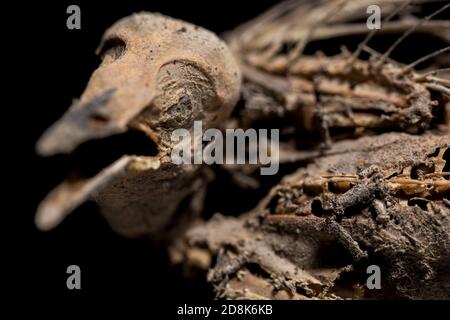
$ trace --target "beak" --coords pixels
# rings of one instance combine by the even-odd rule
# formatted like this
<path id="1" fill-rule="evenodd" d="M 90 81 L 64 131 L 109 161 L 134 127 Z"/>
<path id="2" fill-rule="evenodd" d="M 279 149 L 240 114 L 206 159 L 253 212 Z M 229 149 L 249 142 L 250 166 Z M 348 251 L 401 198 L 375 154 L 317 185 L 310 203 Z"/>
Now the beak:
<path id="1" fill-rule="evenodd" d="M 102 186 L 110 182 L 110 180 L 123 174 L 131 159 L 128 157 L 123 157 L 91 179 L 80 179 L 76 181 L 67 180 L 63 182 L 50 192 L 44 200 L 42 201 L 37 210 L 35 220 L 36 226 L 41 230 L 46 231 L 51 229 L 58 225 L 64 218 L 90 197 L 92 193 Z"/>
<path id="2" fill-rule="evenodd" d="M 49 193 L 45 199 L 41 202 L 36 212 L 35 221 L 37 228 L 43 231 L 51 230 L 64 220 L 66 216 L 86 201 L 92 198 L 93 195 L 112 184 L 116 183 L 131 173 L 141 170 L 156 170 L 160 167 L 160 163 L 159 159 L 152 157 L 145 157 L 125 155 L 101 171 L 93 177 L 84 179 L 82 178 L 75 180 L 65 180 Z"/>
<path id="3" fill-rule="evenodd" d="M 141 84 L 145 83 L 137 72 L 131 77 L 123 72 L 119 73 L 122 69 L 109 67 L 102 66 L 94 72 L 81 98 L 72 105 L 67 112 L 46 131 L 37 142 L 36 149 L 37 153 L 42 156 L 52 156 L 58 154 L 70 154 L 70 158 L 76 157 L 81 150 L 93 139 L 97 145 L 103 145 L 109 136 L 120 137 L 118 134 L 131 132 L 133 120 L 145 109 L 150 106 L 153 99 L 152 90 L 147 86 Z M 145 161 L 153 168 L 158 168 L 155 158 L 128 151 L 116 150 L 122 154 L 117 155 L 100 170 L 96 171 L 95 176 L 78 176 L 74 179 L 67 179 L 54 189 L 42 202 L 38 208 L 35 220 L 37 227 L 42 230 L 48 230 L 56 226 L 70 213 L 94 194 L 127 173 L 133 163 Z M 104 154 L 87 154 L 87 163 L 90 167 L 94 161 Z M 150 150 L 155 144 L 149 137 L 147 146 Z M 108 145 L 110 149 L 117 147 Z M 94 149 L 97 153 L 102 152 Z"/>
<path id="4" fill-rule="evenodd" d="M 75 150 L 79 145 L 90 140 L 103 138 L 128 131 L 128 125 L 144 108 L 150 104 L 152 97 L 148 92 L 148 88 L 140 88 L 134 85 L 127 88 L 118 89 L 113 87 L 105 90 L 101 93 L 88 100 L 84 99 L 80 100 L 70 107 L 68 111 L 41 136 L 36 146 L 37 153 L 43 156 L 49 156 L 62 153 L 68 154 Z"/>
<path id="5" fill-rule="evenodd" d="M 38 154 L 44 156 L 48 156 L 60 153 L 70 153 L 80 144 L 89 140 L 106 136 L 122 132 L 124 129 L 120 127 L 118 123 L 113 123 L 108 120 L 107 106 L 116 89 L 114 88 L 105 91 L 105 92 L 85 103 L 77 102 L 71 106 L 67 113 L 46 131 L 39 140 L 36 147 Z"/>

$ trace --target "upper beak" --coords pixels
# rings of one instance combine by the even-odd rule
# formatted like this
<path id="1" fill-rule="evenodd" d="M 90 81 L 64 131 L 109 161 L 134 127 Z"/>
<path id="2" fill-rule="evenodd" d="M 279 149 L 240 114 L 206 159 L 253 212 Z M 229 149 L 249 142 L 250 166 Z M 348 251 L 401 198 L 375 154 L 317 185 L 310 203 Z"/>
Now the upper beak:
<path id="1" fill-rule="evenodd" d="M 67 112 L 42 135 L 36 146 L 37 153 L 44 156 L 49 156 L 61 153 L 71 153 L 81 144 L 90 140 L 103 138 L 127 131 L 129 123 L 144 109 L 151 104 L 153 98 L 152 90 L 143 84 L 140 74 L 134 74 L 133 77 L 124 76 L 121 68 L 106 68 L 101 66 L 92 76 L 85 91 L 79 100 L 72 105 Z"/>

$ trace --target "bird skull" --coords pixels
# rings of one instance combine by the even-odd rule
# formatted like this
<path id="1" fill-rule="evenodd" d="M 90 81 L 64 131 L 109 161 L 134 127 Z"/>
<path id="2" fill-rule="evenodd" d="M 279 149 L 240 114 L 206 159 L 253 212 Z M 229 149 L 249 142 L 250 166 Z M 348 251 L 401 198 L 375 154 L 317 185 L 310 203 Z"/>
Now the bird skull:
<path id="1" fill-rule="evenodd" d="M 197 169 L 192 166 L 177 166 L 170 162 L 168 155 L 173 146 L 170 137 L 172 131 L 181 128 L 192 130 L 194 121 L 202 120 L 204 129 L 218 125 L 229 116 L 239 96 L 241 79 L 240 71 L 225 43 L 212 33 L 204 29 L 185 22 L 154 13 L 138 13 L 120 20 L 106 31 L 97 52 L 103 57 L 100 66 L 95 70 L 79 100 L 52 126 L 45 132 L 37 144 L 37 150 L 40 155 L 70 154 L 89 141 L 97 141 L 132 130 L 143 131 L 156 145 L 159 153 L 155 156 L 124 155 L 92 177 L 65 181 L 49 194 L 39 207 L 36 218 L 37 227 L 45 230 L 54 227 L 69 213 L 85 200 L 93 199 L 98 202 L 106 218 L 115 230 L 122 234 L 134 236 L 156 232 L 168 224 L 173 214 L 179 210 L 180 202 L 198 189 L 201 179 Z"/>

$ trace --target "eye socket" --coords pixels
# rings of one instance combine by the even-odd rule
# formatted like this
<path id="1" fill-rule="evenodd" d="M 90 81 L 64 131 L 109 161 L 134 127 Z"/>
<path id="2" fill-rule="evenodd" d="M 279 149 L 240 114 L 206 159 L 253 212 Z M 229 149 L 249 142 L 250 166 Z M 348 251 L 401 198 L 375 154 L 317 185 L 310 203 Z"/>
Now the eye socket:
<path id="1" fill-rule="evenodd" d="M 126 48 L 126 46 L 125 42 L 121 39 L 117 37 L 113 37 L 105 40 L 97 51 L 97 53 L 100 57 L 102 61 L 109 57 L 113 60 L 112 61 L 116 60 L 122 56 L 125 52 Z"/>

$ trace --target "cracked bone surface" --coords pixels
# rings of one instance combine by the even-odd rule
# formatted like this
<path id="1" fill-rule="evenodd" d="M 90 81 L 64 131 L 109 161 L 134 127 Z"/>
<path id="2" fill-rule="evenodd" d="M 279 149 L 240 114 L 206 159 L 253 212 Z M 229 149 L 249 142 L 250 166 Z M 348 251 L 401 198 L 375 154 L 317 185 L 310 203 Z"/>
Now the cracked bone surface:
<path id="1" fill-rule="evenodd" d="M 98 203 L 102 213 L 115 231 L 128 236 L 153 235 L 168 227 L 174 214 L 178 212 L 182 201 L 188 201 L 191 205 L 183 206 L 187 211 L 198 210 L 198 205 L 191 204 L 199 197 L 192 194 L 202 188 L 207 177 L 202 167 L 189 165 L 177 166 L 171 163 L 170 154 L 173 144 L 170 139 L 171 131 L 180 128 L 191 130 L 195 120 L 202 120 L 204 129 L 220 125 L 230 114 L 239 96 L 241 80 L 240 71 L 225 43 L 211 32 L 197 26 L 159 14 L 143 12 L 121 19 L 108 29 L 103 36 L 98 52 L 102 57 L 102 62 L 92 75 L 83 94 L 56 123 L 47 130 L 37 143 L 37 152 L 44 156 L 75 153 L 84 144 L 93 142 L 101 144 L 103 139 L 136 130 L 144 132 L 148 139 L 149 148 L 156 143 L 157 155 L 149 156 L 126 154 L 92 176 L 65 180 L 46 197 L 37 210 L 36 223 L 41 230 L 51 229 L 63 220 L 65 216 L 86 200 L 92 199 Z M 93 158 L 98 155 L 86 155 Z"/>

